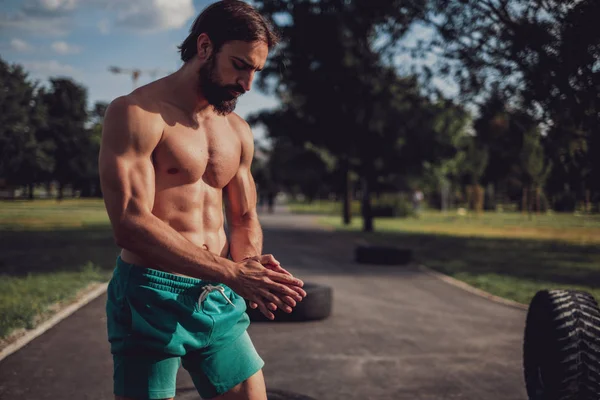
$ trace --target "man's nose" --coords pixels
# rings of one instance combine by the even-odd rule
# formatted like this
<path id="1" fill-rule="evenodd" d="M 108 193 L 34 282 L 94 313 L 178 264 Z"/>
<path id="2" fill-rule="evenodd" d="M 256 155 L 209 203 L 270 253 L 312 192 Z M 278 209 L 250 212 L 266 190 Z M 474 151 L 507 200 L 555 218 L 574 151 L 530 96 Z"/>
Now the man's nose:
<path id="1" fill-rule="evenodd" d="M 251 90 L 253 80 L 254 76 L 254 71 L 252 71 L 247 74 L 241 77 L 238 81 L 238 83 L 246 92 Z"/>

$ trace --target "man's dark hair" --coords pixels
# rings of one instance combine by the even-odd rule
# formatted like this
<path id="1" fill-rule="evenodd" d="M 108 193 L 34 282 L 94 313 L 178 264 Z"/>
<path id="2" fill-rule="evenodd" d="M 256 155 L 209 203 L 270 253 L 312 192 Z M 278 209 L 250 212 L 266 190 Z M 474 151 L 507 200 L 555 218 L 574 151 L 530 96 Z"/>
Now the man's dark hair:
<path id="1" fill-rule="evenodd" d="M 182 61 L 187 62 L 197 54 L 197 38 L 203 33 L 207 34 L 213 44 L 214 52 L 218 52 L 222 45 L 229 41 L 238 40 L 249 42 L 260 40 L 265 42 L 270 50 L 278 43 L 279 37 L 265 18 L 259 14 L 257 10 L 243 1 L 231 0 L 222 0 L 208 6 L 195 20 L 190 30 L 190 34 L 179 47 Z"/>

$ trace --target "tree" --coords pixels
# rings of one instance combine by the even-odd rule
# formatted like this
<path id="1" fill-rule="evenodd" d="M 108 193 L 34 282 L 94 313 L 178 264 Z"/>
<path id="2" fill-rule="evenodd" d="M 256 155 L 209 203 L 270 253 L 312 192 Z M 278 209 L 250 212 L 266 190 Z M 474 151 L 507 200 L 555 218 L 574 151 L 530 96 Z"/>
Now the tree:
<path id="1" fill-rule="evenodd" d="M 489 154 L 487 148 L 480 146 L 475 137 L 465 137 L 463 142 L 465 157 L 464 157 L 462 166 L 464 181 L 467 185 L 469 203 L 472 204 L 472 208 L 479 212 L 481 211 L 483 204 L 483 192 L 480 185 L 482 177 L 488 164 Z"/>
<path id="2" fill-rule="evenodd" d="M 597 21 L 600 10 L 600 2 L 594 0 L 568 1 L 554 0 L 432 0 L 428 21 L 435 29 L 438 35 L 425 49 L 445 58 L 445 66 L 439 70 L 452 74 L 460 85 L 465 98 L 476 99 L 482 93 L 489 93 L 495 87 L 508 98 L 518 100 L 536 120 L 550 126 L 547 142 L 553 156 L 569 154 L 569 161 L 555 159 L 555 165 L 570 168 L 570 173 L 558 174 L 554 176 L 575 179 L 570 182 L 562 182 L 573 187 L 590 187 L 600 191 L 600 138 L 596 129 L 600 124 L 600 70 L 597 66 L 600 49 L 600 31 Z"/>
<path id="3" fill-rule="evenodd" d="M 541 140 L 541 136 L 538 128 L 534 127 L 527 130 L 524 135 L 522 149 L 520 153 L 522 175 L 523 177 L 523 203 L 522 212 L 528 210 L 530 213 L 533 208 L 535 196 L 535 207 L 537 212 L 541 211 L 540 194 L 542 188 L 552 169 L 552 162 L 545 157 L 544 149 Z M 529 192 L 529 203 L 527 200 Z"/>
<path id="4" fill-rule="evenodd" d="M 51 177 L 59 183 L 59 193 L 58 198 L 62 200 L 64 186 L 86 177 L 89 171 L 89 164 L 92 160 L 97 158 L 97 154 L 90 154 L 90 132 L 85 126 L 88 118 L 88 114 L 86 109 L 87 97 L 86 89 L 71 80 L 62 78 L 55 78 L 50 80 L 50 87 L 48 91 L 44 91 L 41 96 L 47 109 L 47 127 L 43 132 L 43 139 L 52 141 L 55 146 L 52 154 L 56 164 Z"/>
<path id="5" fill-rule="evenodd" d="M 79 161 L 82 168 L 77 175 L 77 178 L 73 182 L 75 188 L 79 189 L 82 197 L 88 197 L 99 196 L 101 188 L 97 161 L 100 148 L 104 117 L 108 104 L 104 102 L 96 102 L 90 113 L 90 121 L 91 126 L 86 130 L 86 135 L 81 138 L 80 148 Z"/>
<path id="6" fill-rule="evenodd" d="M 51 143 L 39 139 L 39 130 L 44 127 L 44 116 L 45 110 L 38 98 L 37 93 L 38 89 L 36 85 L 29 82 L 26 74 L 20 66 L 15 65 L 11 66 L 0 59 L 0 105 L 2 112 L 0 112 L 0 178 L 4 179 L 9 186 L 22 185 L 29 185 L 29 197 L 33 200 L 33 184 L 40 179 L 40 175 L 53 169 L 53 161 L 49 154 L 52 148 Z"/>
<path id="7" fill-rule="evenodd" d="M 423 16 L 424 7 L 420 1 L 357 0 L 353 1 L 325 0 L 318 2 L 308 0 L 298 1 L 263 0 L 255 2 L 262 13 L 273 17 L 286 40 L 267 65 L 258 84 L 263 90 L 272 91 L 282 100 L 282 107 L 273 113 L 263 113 L 258 119 L 269 127 L 269 132 L 284 132 L 295 145 L 301 146 L 305 143 L 328 152 L 336 158 L 343 173 L 344 194 L 352 192 L 347 185 L 351 171 L 357 171 L 361 177 L 364 230 L 369 231 L 373 229 L 370 201 L 370 191 L 385 160 L 380 154 L 398 146 L 398 129 L 393 129 L 387 100 L 395 96 L 394 91 L 404 85 L 383 62 L 386 51 L 404 34 L 415 19 Z M 344 222 L 350 223 L 350 196 L 346 195 L 344 203 Z M 376 40 L 382 37 L 389 39 L 382 44 Z M 274 77 L 278 85 L 272 84 Z"/>

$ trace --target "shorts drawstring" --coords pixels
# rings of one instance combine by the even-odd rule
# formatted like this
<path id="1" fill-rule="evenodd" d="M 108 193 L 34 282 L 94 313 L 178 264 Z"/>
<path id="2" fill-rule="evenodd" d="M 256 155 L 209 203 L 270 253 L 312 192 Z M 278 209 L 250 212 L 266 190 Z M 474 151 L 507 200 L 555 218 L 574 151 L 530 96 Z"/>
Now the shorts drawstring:
<path id="1" fill-rule="evenodd" d="M 203 290 L 199 297 L 198 301 L 198 305 L 202 308 L 202 304 L 206 299 L 210 293 L 216 290 L 216 291 L 220 292 L 223 297 L 225 298 L 228 303 L 235 307 L 234 303 L 232 303 L 225 293 L 224 288 L 225 287 L 221 286 L 208 284 L 203 287 Z"/>

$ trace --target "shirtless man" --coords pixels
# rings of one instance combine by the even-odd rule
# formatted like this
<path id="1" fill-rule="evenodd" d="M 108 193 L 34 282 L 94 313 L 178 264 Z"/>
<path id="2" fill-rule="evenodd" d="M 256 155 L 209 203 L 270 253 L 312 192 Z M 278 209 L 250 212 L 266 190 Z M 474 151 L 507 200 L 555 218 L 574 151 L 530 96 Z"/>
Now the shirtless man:
<path id="1" fill-rule="evenodd" d="M 284 270 L 272 255 L 262 255 L 262 234 L 256 211 L 256 191 L 250 168 L 253 155 L 253 136 L 247 123 L 233 112 L 237 97 L 250 89 L 255 72 L 264 66 L 269 50 L 278 40 L 259 14 L 245 2 L 228 0 L 211 5 L 195 20 L 188 37 L 180 47 L 183 65 L 177 72 L 113 101 L 106 112 L 99 161 L 102 191 L 116 242 L 122 250 L 108 288 L 107 313 L 108 336 L 114 361 L 114 391 L 116 399 L 166 399 L 175 397 L 175 377 L 181 363 L 190 374 L 202 398 L 243 399 L 267 399 L 262 369 L 264 363 L 255 350 L 246 330 L 249 324 L 244 297 L 270 319 L 277 307 L 288 313 L 306 294 L 302 288 L 303 283 Z M 223 197 L 230 234 L 229 242 L 224 229 Z"/>

